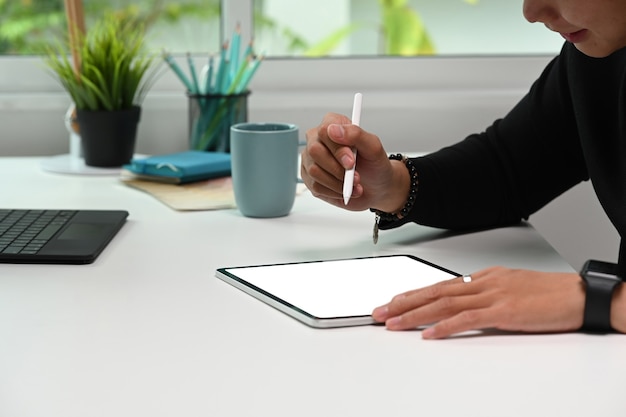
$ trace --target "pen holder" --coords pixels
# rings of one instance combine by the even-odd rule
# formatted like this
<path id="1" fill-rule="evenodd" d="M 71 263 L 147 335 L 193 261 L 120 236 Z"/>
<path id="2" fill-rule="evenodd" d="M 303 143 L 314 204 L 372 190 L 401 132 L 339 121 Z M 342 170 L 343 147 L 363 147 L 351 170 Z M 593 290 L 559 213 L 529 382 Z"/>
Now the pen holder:
<path id="1" fill-rule="evenodd" d="M 229 95 L 215 94 L 202 95 L 194 94 L 188 94 L 189 102 L 189 145 L 191 150 L 195 150 L 219 152 L 230 152 L 230 127 L 235 124 L 247 121 L 248 112 L 247 101 L 250 92 L 246 91 L 241 93 Z"/>

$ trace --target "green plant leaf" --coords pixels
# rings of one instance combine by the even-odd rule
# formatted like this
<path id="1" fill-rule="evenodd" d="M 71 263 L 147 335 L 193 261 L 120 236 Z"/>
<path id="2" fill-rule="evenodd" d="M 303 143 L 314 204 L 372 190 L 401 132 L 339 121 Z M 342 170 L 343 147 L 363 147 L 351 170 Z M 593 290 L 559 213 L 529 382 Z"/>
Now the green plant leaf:
<path id="1" fill-rule="evenodd" d="M 86 64 L 84 73 L 80 80 L 87 86 L 91 88 L 93 92 L 99 99 L 104 109 L 109 110 L 115 110 L 115 104 L 113 100 L 114 97 L 111 92 L 111 87 L 105 78 L 100 69 L 90 64 Z"/>
<path id="2" fill-rule="evenodd" d="M 402 0 L 379 0 L 382 6 L 384 31 L 386 43 L 386 53 L 392 55 L 409 55 L 434 54 L 434 47 L 432 42 L 420 17 L 416 12 L 406 5 L 406 1 Z"/>
<path id="3" fill-rule="evenodd" d="M 152 85 L 159 73 L 151 69 L 155 66 L 155 57 L 144 50 L 144 42 L 145 32 L 142 26 L 130 19 L 112 15 L 105 15 L 81 40 L 79 54 L 81 65 L 78 79 L 72 65 L 60 46 L 49 49 L 44 61 L 73 99 L 77 108 L 91 110 L 113 110 L 126 109 L 141 104 L 147 92 L 146 88 Z"/>

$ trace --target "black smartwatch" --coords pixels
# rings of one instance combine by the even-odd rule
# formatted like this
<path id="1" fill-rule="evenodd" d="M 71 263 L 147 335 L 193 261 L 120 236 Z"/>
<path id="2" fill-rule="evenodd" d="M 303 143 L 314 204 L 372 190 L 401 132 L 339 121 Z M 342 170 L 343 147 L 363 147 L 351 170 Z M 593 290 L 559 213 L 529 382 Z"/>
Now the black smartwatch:
<path id="1" fill-rule="evenodd" d="M 622 279 L 617 274 L 617 264 L 594 260 L 588 260 L 584 265 L 580 273 L 581 276 L 586 285 L 586 294 L 583 325 L 582 330 L 591 332 L 604 333 L 612 331 L 610 320 L 612 297 L 614 291 L 618 285 L 622 283 Z"/>

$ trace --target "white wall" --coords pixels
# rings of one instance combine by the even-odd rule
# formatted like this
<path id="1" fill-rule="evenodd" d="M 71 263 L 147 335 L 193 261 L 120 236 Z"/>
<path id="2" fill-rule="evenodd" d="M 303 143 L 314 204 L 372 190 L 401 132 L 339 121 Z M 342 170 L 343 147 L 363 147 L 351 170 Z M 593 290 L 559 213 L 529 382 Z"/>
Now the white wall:
<path id="1" fill-rule="evenodd" d="M 253 82 L 249 105 L 251 121 L 284 121 L 299 124 L 302 137 L 306 129 L 315 126 L 328 111 L 350 114 L 353 93 L 360 90 L 364 95 L 362 126 L 382 137 L 388 151 L 420 152 L 434 150 L 484 128 L 496 118 L 502 116 L 527 90 L 550 57 L 475 60 L 460 58 L 424 59 L 358 59 L 342 61 L 315 60 L 265 61 Z M 0 155 L 54 155 L 68 152 L 68 140 L 62 119 L 69 103 L 65 93 L 58 88 L 42 70 L 37 60 L 0 63 Z M 569 192 L 531 218 L 534 225 L 577 270 L 587 258 L 614 260 L 617 253 L 618 238 L 595 199 L 588 183 Z M 185 149 L 187 142 L 187 104 L 180 83 L 167 71 L 145 101 L 136 152 L 148 154 L 172 152 Z M 28 82 L 22 85 L 9 82 L 17 70 Z"/>

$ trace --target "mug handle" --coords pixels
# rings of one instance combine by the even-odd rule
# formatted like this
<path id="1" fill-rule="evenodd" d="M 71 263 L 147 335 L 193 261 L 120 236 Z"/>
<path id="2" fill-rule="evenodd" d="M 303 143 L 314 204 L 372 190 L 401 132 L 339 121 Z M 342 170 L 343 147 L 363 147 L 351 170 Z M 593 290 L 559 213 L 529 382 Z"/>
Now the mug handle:
<path id="1" fill-rule="evenodd" d="M 298 170 L 297 177 L 297 182 L 301 184 L 303 183 L 303 181 L 300 174 L 300 170 Z M 306 141 L 301 141 L 298 143 L 298 147 L 301 148 L 306 145 Z M 301 155 L 299 151 L 298 156 L 298 167 L 302 166 L 301 165 Z"/>

